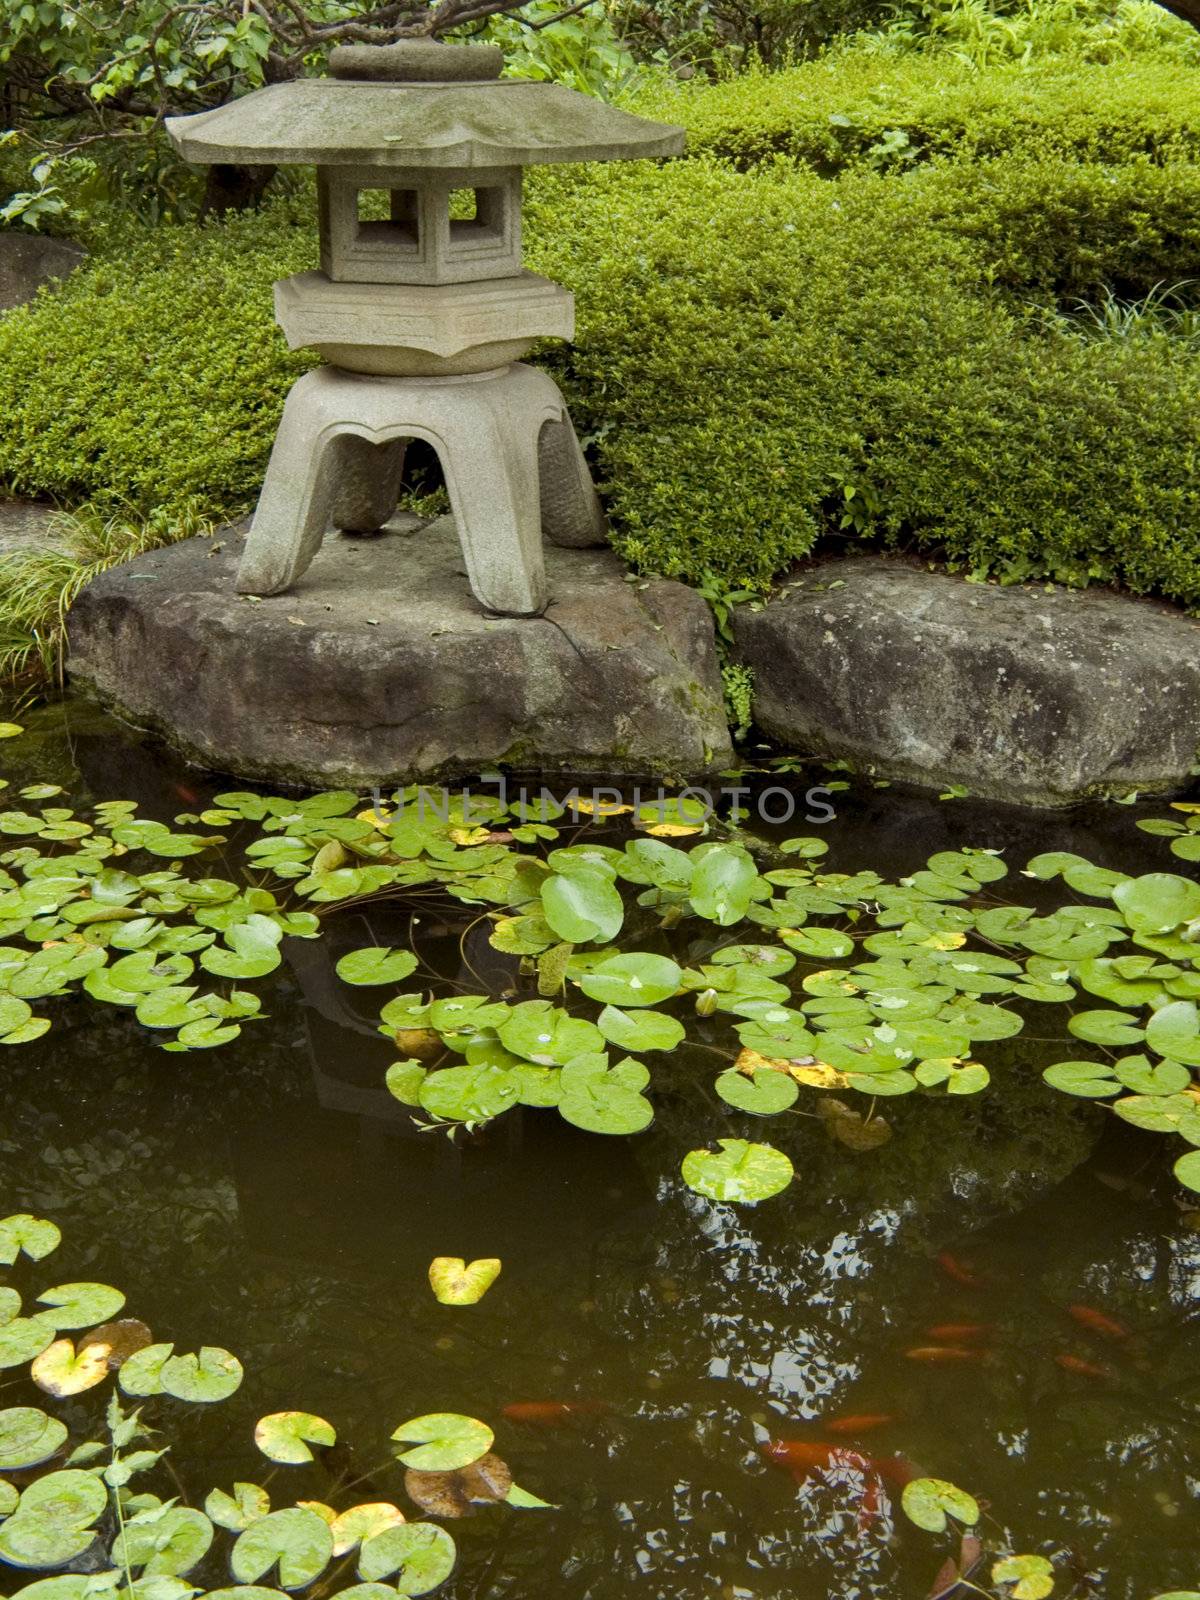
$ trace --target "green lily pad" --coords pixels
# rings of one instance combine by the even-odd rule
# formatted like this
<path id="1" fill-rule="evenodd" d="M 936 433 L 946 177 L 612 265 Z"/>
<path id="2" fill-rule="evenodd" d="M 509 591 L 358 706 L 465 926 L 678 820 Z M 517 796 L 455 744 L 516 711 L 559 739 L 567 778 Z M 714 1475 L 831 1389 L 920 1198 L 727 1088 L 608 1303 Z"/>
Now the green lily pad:
<path id="1" fill-rule="evenodd" d="M 481 1064 L 447 1068 L 429 1073 L 418 1088 L 420 1106 L 431 1114 L 445 1120 L 475 1123 L 488 1121 L 515 1105 L 519 1097 L 519 1084 L 512 1072 L 496 1066 Z"/>
<path id="2" fill-rule="evenodd" d="M 1193 1191 L 1200 1192 L 1200 1150 L 1194 1150 L 1178 1158 L 1173 1167 L 1174 1175 L 1180 1184 Z"/>
<path id="3" fill-rule="evenodd" d="M 434 1413 L 411 1419 L 399 1426 L 391 1435 L 392 1441 L 416 1447 L 396 1453 L 405 1465 L 420 1471 L 454 1471 L 469 1465 L 488 1452 L 494 1441 L 492 1430 L 476 1419 L 456 1413 Z"/>
<path id="4" fill-rule="evenodd" d="M 668 957 L 644 952 L 633 952 L 605 958 L 580 977 L 580 988 L 592 999 L 624 1009 L 655 1006 L 674 995 L 679 989 L 682 975 L 680 967 Z"/>
<path id="5" fill-rule="evenodd" d="M 640 1092 L 650 1077 L 641 1063 L 628 1060 L 609 1070 L 606 1055 L 601 1052 L 580 1055 L 565 1064 L 561 1072 L 557 1107 L 564 1120 L 587 1131 L 608 1135 L 630 1135 L 644 1130 L 653 1121 L 653 1106 Z"/>
<path id="6" fill-rule="evenodd" d="M 1082 1060 L 1070 1060 L 1054 1064 L 1043 1071 L 1043 1078 L 1048 1085 L 1062 1092 L 1083 1098 L 1105 1098 L 1119 1092 L 1121 1085 L 1109 1064 Z"/>
<path id="7" fill-rule="evenodd" d="M 974 1497 L 947 1481 L 934 1478 L 917 1478 L 905 1485 L 902 1495 L 902 1505 L 906 1515 L 919 1527 L 931 1532 L 942 1532 L 947 1527 L 947 1515 L 970 1527 L 979 1520 L 980 1509 Z"/>
<path id="8" fill-rule="evenodd" d="M 682 1175 L 686 1184 L 696 1192 L 712 1200 L 756 1204 L 779 1193 L 788 1186 L 795 1173 L 789 1158 L 771 1145 L 736 1139 L 718 1139 L 718 1152 L 703 1149 L 690 1152 L 682 1162 Z"/>
<path id="9" fill-rule="evenodd" d="M 854 941 L 850 936 L 837 930 L 818 927 L 806 927 L 795 930 L 785 929 L 780 932 L 781 941 L 791 950 L 808 957 L 821 960 L 841 959 L 852 954 L 854 949 Z"/>
<path id="10" fill-rule="evenodd" d="M 1145 1030 L 1145 1041 L 1156 1054 L 1192 1066 L 1200 1066 L 1200 1011 L 1194 1001 L 1180 999 L 1154 1013 Z"/>
<path id="11" fill-rule="evenodd" d="M 38 1216 L 30 1216 L 29 1211 L 21 1211 L 0 1221 L 0 1265 L 10 1268 L 23 1251 L 33 1261 L 42 1261 L 62 1243 L 62 1236 L 53 1224 Z"/>
<path id="12" fill-rule="evenodd" d="M 566 873 L 552 873 L 543 884 L 541 892 L 542 915 L 558 938 L 574 944 L 593 942 L 608 943 L 619 933 L 624 917 L 624 904 L 609 875 L 593 868 L 581 867 Z"/>
<path id="13" fill-rule="evenodd" d="M 751 901 L 759 876 L 753 859 L 743 847 L 727 844 L 717 844 L 694 853 L 696 862 L 690 883 L 690 900 L 693 910 L 700 916 L 721 926 L 730 926 L 742 920 Z"/>
<path id="14" fill-rule="evenodd" d="M 124 1294 L 108 1285 L 89 1282 L 63 1284 L 48 1289 L 36 1298 L 51 1309 L 38 1315 L 58 1329 L 74 1329 L 91 1327 L 110 1320 L 125 1304 Z"/>
<path id="15" fill-rule="evenodd" d="M 1174 874 L 1157 873 L 1124 880 L 1113 889 L 1112 898 L 1131 928 L 1138 932 L 1168 935 L 1182 924 L 1200 916 L 1200 886 L 1192 880 Z"/>
<path id="16" fill-rule="evenodd" d="M 433 1523 L 415 1522 L 392 1526 L 363 1543 L 359 1555 L 358 1572 L 365 1581 L 374 1582 L 384 1578 L 394 1578 L 394 1593 L 404 1596 L 423 1595 L 438 1587 L 452 1572 L 456 1558 L 456 1546 L 447 1531 Z"/>
<path id="17" fill-rule="evenodd" d="M 1068 1019 L 1068 1031 L 1076 1037 L 1092 1043 L 1108 1046 L 1121 1046 L 1140 1042 L 1145 1036 L 1145 1031 L 1139 1026 L 1136 1018 L 1128 1013 L 1112 1010 L 1091 1010 L 1077 1013 Z"/>
<path id="18" fill-rule="evenodd" d="M 191 1571 L 204 1557 L 212 1543 L 214 1532 L 212 1523 L 204 1513 L 195 1509 L 177 1505 L 164 1510 L 141 1514 L 127 1521 L 123 1535 L 118 1532 L 110 1551 L 110 1559 L 116 1564 L 142 1567 L 142 1578 L 161 1576 L 181 1576 Z"/>
<path id="19" fill-rule="evenodd" d="M 1054 1585 L 1054 1570 L 1051 1562 L 1041 1555 L 1033 1554 L 1018 1554 L 1002 1558 L 992 1564 L 991 1575 L 993 1583 L 1010 1583 L 1014 1585 L 1011 1593 L 1014 1600 L 1043 1600 L 1052 1593 Z"/>
<path id="20" fill-rule="evenodd" d="M 202 1347 L 198 1354 L 192 1353 L 170 1357 L 161 1368 L 162 1391 L 181 1400 L 198 1403 L 213 1403 L 224 1399 L 233 1394 L 241 1384 L 243 1373 L 241 1363 L 228 1351 L 219 1347 Z"/>
<path id="21" fill-rule="evenodd" d="M 597 1025 L 605 1038 L 622 1049 L 634 1051 L 673 1050 L 685 1037 L 685 1031 L 678 1019 L 647 1009 L 631 1014 L 608 1004 L 597 1019 Z"/>
<path id="22" fill-rule="evenodd" d="M 750 1076 L 732 1066 L 717 1077 L 714 1086 L 719 1096 L 728 1104 L 739 1110 L 755 1115 L 769 1116 L 781 1113 L 794 1104 L 799 1094 L 799 1086 L 788 1073 L 769 1068 L 759 1070 Z"/>
<path id="23" fill-rule="evenodd" d="M 300 1464 L 314 1460 L 310 1444 L 331 1448 L 336 1442 L 336 1432 L 332 1425 L 319 1416 L 301 1411 L 286 1411 L 271 1414 L 260 1419 L 255 1428 L 254 1435 L 256 1446 L 270 1460 L 284 1464 Z"/>
<path id="24" fill-rule="evenodd" d="M 359 986 L 383 985 L 401 982 L 415 970 L 418 963 L 417 956 L 410 951 L 376 947 L 368 947 L 347 954 L 338 961 L 335 969 L 339 977 L 351 984 Z"/>
<path id="25" fill-rule="evenodd" d="M 67 1438 L 67 1428 L 57 1419 L 34 1407 L 15 1407 L 0 1411 L 0 1471 L 17 1471 L 38 1466 L 55 1454 Z"/>
<path id="26" fill-rule="evenodd" d="M 270 1497 L 266 1490 L 254 1483 L 235 1482 L 232 1495 L 218 1489 L 211 1491 L 205 1501 L 204 1509 L 211 1521 L 229 1531 L 240 1532 L 270 1513 Z"/>
<path id="27" fill-rule="evenodd" d="M 324 1571 L 332 1555 L 333 1538 L 329 1525 L 315 1513 L 299 1506 L 274 1512 L 253 1523 L 240 1534 L 231 1552 L 230 1565 L 233 1576 L 242 1584 L 252 1584 L 278 1569 L 278 1583 L 285 1590 L 300 1589 L 312 1582 Z"/>

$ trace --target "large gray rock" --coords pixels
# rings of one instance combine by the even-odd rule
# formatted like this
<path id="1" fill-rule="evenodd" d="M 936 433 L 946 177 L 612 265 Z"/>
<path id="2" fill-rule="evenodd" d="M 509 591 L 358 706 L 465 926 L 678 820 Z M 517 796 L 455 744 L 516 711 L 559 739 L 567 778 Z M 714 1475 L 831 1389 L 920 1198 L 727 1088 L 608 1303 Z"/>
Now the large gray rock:
<path id="1" fill-rule="evenodd" d="M 54 506 L 39 502 L 20 500 L 0 500 L 0 557 L 56 547 L 62 545 L 63 537 L 60 514 Z"/>
<path id="2" fill-rule="evenodd" d="M 69 674 L 130 720 L 161 733 L 190 758 L 224 773 L 309 786 L 354 785 L 467 775 L 501 763 L 514 770 L 636 776 L 698 776 L 731 760 L 711 618 L 704 602 L 684 585 L 664 580 L 632 583 L 611 551 L 546 549 L 551 601 L 543 616 L 518 619 L 488 615 L 470 593 L 452 519 L 363 539 L 331 535 L 292 592 L 263 599 L 238 595 L 233 587 L 243 530 L 226 528 L 215 540 L 194 539 L 142 556 L 97 578 L 79 596 L 69 616 Z"/>
<path id="3" fill-rule="evenodd" d="M 0 230 L 0 314 L 32 299 L 39 287 L 53 280 L 64 278 L 83 262 L 86 254 L 81 247 L 67 240 Z"/>
<path id="4" fill-rule="evenodd" d="M 892 557 L 861 557 L 820 561 L 759 611 L 741 610 L 736 615 L 736 656 L 755 671 L 754 711 L 759 727 L 793 749 L 845 758 L 882 776 L 929 785 L 962 784 L 978 795 L 1039 805 L 1058 805 L 1109 790 L 1169 791 L 1185 785 L 1200 748 L 1200 623 L 1165 604 L 1098 591 L 975 584 Z"/>

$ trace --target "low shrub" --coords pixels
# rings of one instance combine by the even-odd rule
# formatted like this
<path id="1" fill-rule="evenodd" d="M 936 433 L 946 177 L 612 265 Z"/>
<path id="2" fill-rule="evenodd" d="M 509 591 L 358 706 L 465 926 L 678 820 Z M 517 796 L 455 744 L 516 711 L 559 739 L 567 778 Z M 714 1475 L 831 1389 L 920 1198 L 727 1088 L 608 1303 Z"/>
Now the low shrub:
<path id="1" fill-rule="evenodd" d="M 540 353 L 565 389 L 606 491 L 617 547 L 628 560 L 714 589 L 767 584 L 829 532 L 866 535 L 1003 577 L 1114 581 L 1200 605 L 1200 489 L 1194 472 L 1200 435 L 1200 361 L 1191 339 L 1078 337 L 1055 316 L 1052 290 L 1084 291 L 1115 280 L 1139 285 L 1194 275 L 1200 170 L 1184 163 L 1123 169 L 1011 157 L 971 167 L 933 164 L 899 179 L 866 173 L 828 181 L 783 162 L 746 174 L 714 161 L 539 171 L 527 185 L 528 262 L 577 292 L 578 340 Z M 133 241 L 78 275 L 66 289 L 0 321 L 0 482 L 16 490 L 139 508 L 201 507 L 215 516 L 240 512 L 255 498 L 286 389 L 303 366 L 271 324 L 271 278 L 309 266 L 316 248 L 306 203 L 291 201 L 221 226 L 169 228 Z"/>
<path id="2" fill-rule="evenodd" d="M 745 168 L 782 156 L 799 161 L 828 177 L 848 169 L 898 170 L 931 158 L 983 159 L 1011 153 L 1115 164 L 1141 157 L 1159 163 L 1200 154 L 1200 131 L 1194 107 L 1196 65 L 1200 63 L 1200 34 L 1196 38 L 1196 63 L 1151 58 L 1101 65 L 1054 58 L 1026 67 L 1016 63 L 980 70 L 949 55 L 890 55 L 854 45 L 780 73 L 748 72 L 717 84 L 656 78 L 638 97 L 636 109 L 685 126 L 691 154 L 710 154 Z"/>

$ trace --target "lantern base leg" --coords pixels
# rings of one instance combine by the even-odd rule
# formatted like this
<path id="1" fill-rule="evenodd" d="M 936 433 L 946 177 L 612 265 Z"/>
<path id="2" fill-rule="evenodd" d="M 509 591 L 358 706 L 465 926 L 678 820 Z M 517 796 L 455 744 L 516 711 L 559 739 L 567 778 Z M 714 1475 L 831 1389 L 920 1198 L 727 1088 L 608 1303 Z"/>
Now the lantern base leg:
<path id="1" fill-rule="evenodd" d="M 288 397 L 237 577 L 239 593 L 270 594 L 288 589 L 307 569 L 331 521 L 350 527 L 347 517 L 379 526 L 388 497 L 394 507 L 404 440 L 422 438 L 434 448 L 441 463 L 473 593 L 484 607 L 503 614 L 530 615 L 543 610 L 547 600 L 542 549 L 543 509 L 547 510 L 547 533 L 561 544 L 593 543 L 603 531 L 603 518 L 562 398 L 554 382 L 537 368 L 516 364 L 484 373 L 444 378 L 376 377 L 320 367 L 297 381 Z M 541 469 L 549 452 L 553 456 L 555 493 L 543 494 Z"/>

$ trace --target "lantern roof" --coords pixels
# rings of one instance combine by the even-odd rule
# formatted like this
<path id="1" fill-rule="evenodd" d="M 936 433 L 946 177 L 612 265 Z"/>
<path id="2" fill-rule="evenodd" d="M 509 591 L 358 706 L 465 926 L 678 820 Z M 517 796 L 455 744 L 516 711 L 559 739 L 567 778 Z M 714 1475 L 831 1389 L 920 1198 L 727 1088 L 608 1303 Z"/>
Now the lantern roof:
<path id="1" fill-rule="evenodd" d="M 444 44 L 426 40 L 404 40 L 391 45 L 346 46 L 331 52 L 331 77 L 274 84 L 209 111 L 166 119 L 175 148 L 188 161 L 199 164 L 282 165 L 482 169 L 547 163 L 661 157 L 682 153 L 684 130 L 631 114 L 555 83 L 499 78 L 504 56 L 494 47 Z"/>

